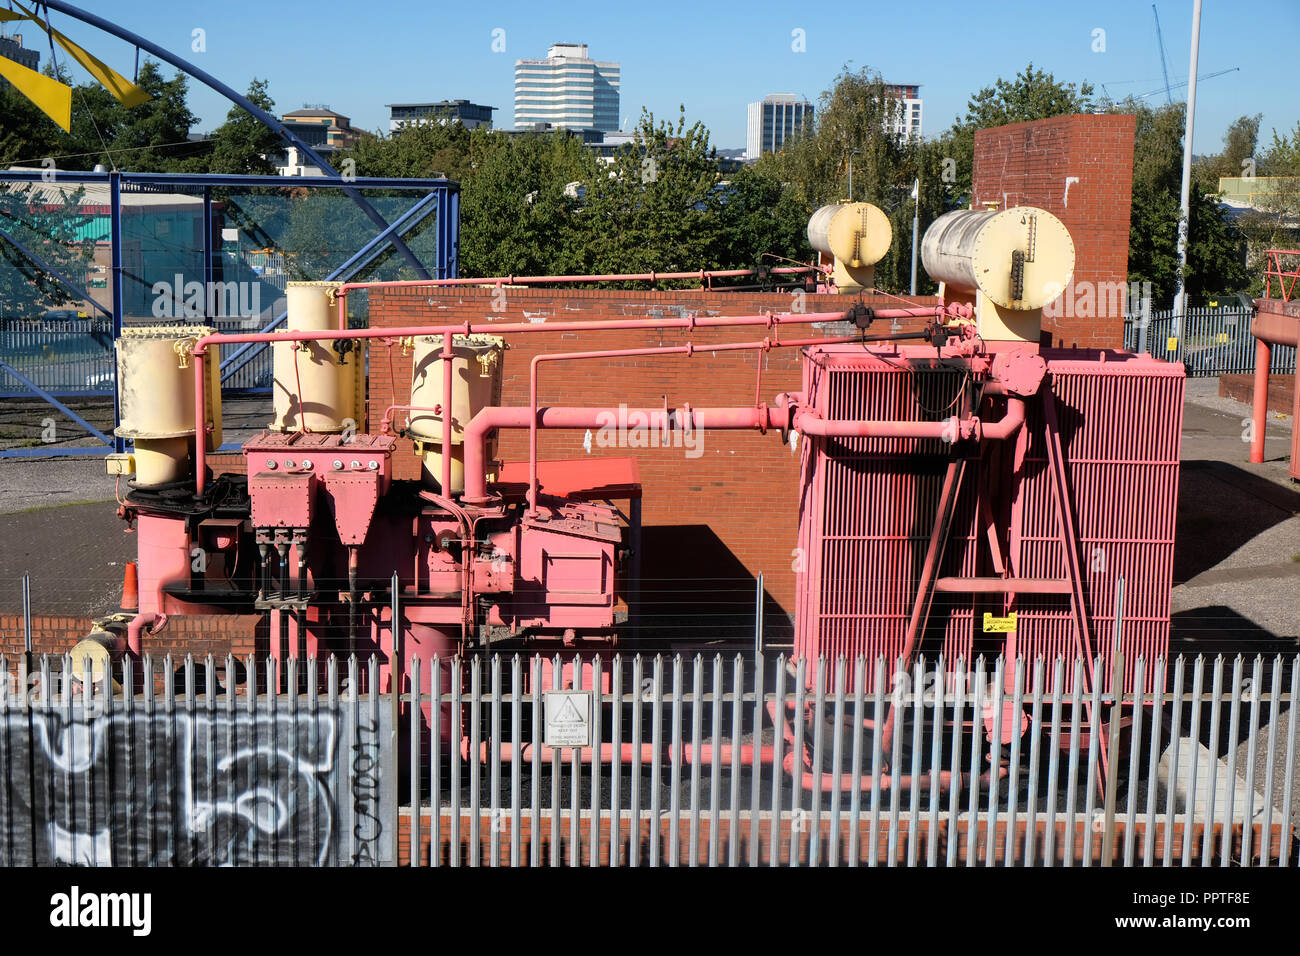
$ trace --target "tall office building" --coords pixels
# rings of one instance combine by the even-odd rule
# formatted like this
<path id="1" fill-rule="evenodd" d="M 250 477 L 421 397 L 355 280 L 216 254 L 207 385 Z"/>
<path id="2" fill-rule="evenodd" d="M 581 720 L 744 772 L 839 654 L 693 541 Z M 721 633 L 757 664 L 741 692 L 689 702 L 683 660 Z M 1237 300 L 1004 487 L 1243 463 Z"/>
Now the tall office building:
<path id="1" fill-rule="evenodd" d="M 886 93 L 899 101 L 900 108 L 891 130 L 902 134 L 904 139 L 919 138 L 922 134 L 922 100 L 919 95 L 919 84 L 887 84 Z"/>
<path id="2" fill-rule="evenodd" d="M 16 34 L 11 37 L 0 35 L 0 55 L 32 70 L 38 70 L 40 53 L 36 50 L 24 47 L 22 34 Z"/>
<path id="3" fill-rule="evenodd" d="M 550 46 L 546 59 L 520 59 L 515 65 L 514 125 L 516 129 L 547 124 L 555 128 L 592 129 L 612 133 L 619 129 L 619 105 L 620 67 L 618 63 L 591 60 L 586 44 L 561 43 Z"/>
<path id="4" fill-rule="evenodd" d="M 803 131 L 812 132 L 814 109 L 812 104 L 792 94 L 771 94 L 760 101 L 748 104 L 747 141 L 746 158 L 751 160 L 759 158 L 764 153 L 780 150 L 788 139 Z"/>

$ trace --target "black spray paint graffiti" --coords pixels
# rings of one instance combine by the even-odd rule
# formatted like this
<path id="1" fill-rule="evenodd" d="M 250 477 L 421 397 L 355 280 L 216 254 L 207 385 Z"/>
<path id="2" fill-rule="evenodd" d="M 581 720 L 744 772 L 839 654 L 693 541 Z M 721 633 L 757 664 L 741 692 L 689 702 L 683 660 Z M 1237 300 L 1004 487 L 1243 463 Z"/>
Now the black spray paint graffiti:
<path id="1" fill-rule="evenodd" d="M 351 773 L 354 819 L 352 865 L 357 866 L 377 866 L 378 842 L 384 830 L 378 814 L 381 793 L 379 771 L 380 749 L 378 738 L 379 725 L 362 717 L 357 723 L 355 739 L 352 746 Z"/>
<path id="2" fill-rule="evenodd" d="M 339 773 L 340 717 L 336 712 L 288 713 L 139 712 L 83 717 L 78 707 L 69 716 L 60 709 L 0 715 L 0 864 L 155 865 L 331 864 L 337 862 L 341 795 L 352 789 L 353 774 Z M 345 798 L 342 816 L 353 816 Z"/>

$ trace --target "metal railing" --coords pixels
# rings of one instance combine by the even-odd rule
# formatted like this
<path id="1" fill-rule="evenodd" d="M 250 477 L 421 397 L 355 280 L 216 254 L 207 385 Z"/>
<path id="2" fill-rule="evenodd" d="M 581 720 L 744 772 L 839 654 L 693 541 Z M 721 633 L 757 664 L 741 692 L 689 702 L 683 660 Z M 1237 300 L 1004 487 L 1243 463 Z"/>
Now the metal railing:
<path id="1" fill-rule="evenodd" d="M 1186 311 L 1180 322 L 1172 309 L 1152 312 L 1146 321 L 1141 315 L 1126 317 L 1124 328 L 1124 349 L 1137 353 L 1147 353 L 1164 360 L 1183 363 L 1189 375 L 1195 377 L 1253 373 L 1255 364 L 1255 340 L 1250 332 L 1253 311 L 1239 308 L 1193 308 Z M 1274 347 L 1271 365 L 1271 374 L 1294 373 L 1296 366 L 1296 348 L 1288 346 Z"/>
<path id="2" fill-rule="evenodd" d="M 1115 697 L 1092 678 L 1099 661 L 919 661 L 893 673 L 878 659 L 868 688 L 864 660 L 797 661 L 748 653 L 742 656 L 475 657 L 413 665 L 410 693 L 363 693 L 378 685 L 377 661 L 256 663 L 155 661 L 118 671 L 113 694 L 85 667 L 75 685 L 67 659 L 43 658 L 11 675 L 0 709 L 0 862 L 239 863 L 587 866 L 617 865 L 1044 866 L 1296 865 L 1295 774 L 1300 669 L 1292 658 L 1158 660 L 1156 686 L 1144 687 L 1140 660 L 1133 692 Z"/>
<path id="3" fill-rule="evenodd" d="M 1272 282 L 1276 278 L 1278 287 L 1278 294 L 1283 302 L 1289 301 L 1300 279 L 1300 250 L 1269 249 L 1266 254 L 1265 287 L 1264 298 L 1272 298 Z M 1293 266 L 1289 269 L 1283 269 L 1283 257 L 1288 257 Z"/>
<path id="4" fill-rule="evenodd" d="M 265 675 L 282 673 L 293 687 L 304 672 L 292 661 L 282 671 L 260 671 L 251 657 L 241 666 L 229 657 L 218 666 L 210 656 L 199 668 L 191 657 L 177 667 L 170 657 L 118 669 L 111 693 L 85 657 L 79 674 L 69 658 L 20 656 L 15 671 L 0 663 L 0 865 L 391 865 L 396 862 L 396 780 L 392 724 L 378 697 L 355 694 L 361 676 L 377 682 L 376 662 L 362 675 L 355 659 L 348 662 L 343 685 L 333 659 L 297 695 L 273 694 Z"/>

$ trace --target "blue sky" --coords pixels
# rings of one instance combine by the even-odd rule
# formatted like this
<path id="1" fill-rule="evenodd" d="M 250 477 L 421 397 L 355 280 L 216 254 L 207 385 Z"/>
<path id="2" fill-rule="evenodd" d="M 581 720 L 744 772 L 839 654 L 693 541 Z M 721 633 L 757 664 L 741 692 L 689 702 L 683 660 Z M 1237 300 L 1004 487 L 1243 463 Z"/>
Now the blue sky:
<path id="1" fill-rule="evenodd" d="M 552 41 L 586 42 L 593 57 L 622 63 L 622 114 L 633 127 L 643 105 L 660 117 L 676 119 L 679 104 L 709 127 L 718 148 L 745 146 L 745 104 L 772 92 L 794 92 L 816 100 L 844 65 L 876 69 L 889 81 L 922 84 L 925 134 L 936 135 L 961 114 L 970 94 L 1033 63 L 1063 80 L 1105 83 L 1112 96 L 1162 90 L 1151 102 L 1165 100 L 1151 3 L 1140 0 L 1092 0 L 1082 3 L 1035 0 L 915 0 L 911 2 L 826 4 L 659 2 L 463 2 L 449 4 L 395 0 L 204 0 L 84 0 L 83 8 L 135 30 L 243 91 L 254 75 L 266 79 L 281 113 L 309 103 L 326 103 L 364 129 L 387 129 L 386 103 L 464 98 L 498 107 L 497 124 L 511 126 L 514 59 L 543 56 Z M 1292 57 L 1268 54 L 1261 38 L 1300 36 L 1300 0 L 1203 1 L 1199 74 L 1240 67 L 1199 85 L 1194 151 L 1216 152 L 1227 124 L 1243 113 L 1262 113 L 1261 146 L 1271 141 L 1271 128 L 1289 132 L 1300 117 Z M 1193 0 L 1163 0 L 1158 4 L 1171 82 L 1186 81 Z M 131 72 L 132 48 L 55 13 L 55 24 L 123 72 Z M 228 107 L 224 100 L 193 82 L 190 102 L 204 132 L 220 124 Z M 505 30 L 505 53 L 491 51 L 495 28 Z M 806 52 L 792 51 L 792 31 L 804 30 Z M 205 52 L 191 52 L 195 29 L 204 30 Z"/>

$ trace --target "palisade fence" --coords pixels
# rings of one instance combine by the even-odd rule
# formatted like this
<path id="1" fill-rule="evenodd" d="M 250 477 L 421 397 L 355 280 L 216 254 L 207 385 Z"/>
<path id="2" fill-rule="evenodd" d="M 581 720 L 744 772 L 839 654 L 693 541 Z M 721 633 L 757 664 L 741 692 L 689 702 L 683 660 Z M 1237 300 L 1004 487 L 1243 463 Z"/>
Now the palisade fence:
<path id="1" fill-rule="evenodd" d="M 113 671 L 112 691 L 84 665 L 79 680 L 66 678 L 69 658 L 9 661 L 0 719 L 0 861 L 8 864 L 187 865 L 824 865 L 1295 866 L 1298 846 L 1293 818 L 1300 669 L 1291 658 L 1183 658 L 1155 664 L 1163 686 L 1143 688 L 1144 661 L 1136 661 L 1134 692 L 1115 697 L 1086 661 L 920 661 L 888 678 L 884 659 L 876 660 L 870 688 L 864 659 L 807 662 L 752 654 L 742 656 L 476 657 L 438 661 L 411 676 L 416 693 L 379 693 L 378 660 L 255 662 L 152 659 Z"/>
<path id="2" fill-rule="evenodd" d="M 1170 362 L 1183 362 L 1189 375 L 1198 377 L 1254 373 L 1257 342 L 1249 332 L 1254 311 L 1241 308 L 1191 308 L 1186 310 L 1180 325 L 1173 310 L 1152 311 L 1146 321 L 1141 314 L 1126 316 L 1124 327 L 1124 349 L 1136 353 L 1147 353 Z M 1273 347 L 1270 374 L 1290 374 L 1296 371 L 1296 350 L 1294 346 Z"/>

